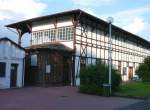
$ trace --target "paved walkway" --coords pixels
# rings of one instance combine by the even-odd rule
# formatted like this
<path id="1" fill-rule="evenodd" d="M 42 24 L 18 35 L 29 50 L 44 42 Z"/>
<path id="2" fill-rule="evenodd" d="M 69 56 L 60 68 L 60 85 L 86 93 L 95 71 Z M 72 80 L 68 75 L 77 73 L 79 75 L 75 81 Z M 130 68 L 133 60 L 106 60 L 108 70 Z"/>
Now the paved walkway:
<path id="1" fill-rule="evenodd" d="M 48 87 L 50 88 L 34 87 L 33 88 L 29 87 L 31 88 L 14 89 L 8 90 L 4 90 L 0 91 L 0 110 L 111 110 L 116 109 L 122 107 L 128 106 L 128 105 L 136 103 L 141 102 L 140 100 L 129 99 L 125 98 L 107 97 L 94 96 L 90 95 L 81 94 L 77 92 L 77 88 L 65 87 Z"/>

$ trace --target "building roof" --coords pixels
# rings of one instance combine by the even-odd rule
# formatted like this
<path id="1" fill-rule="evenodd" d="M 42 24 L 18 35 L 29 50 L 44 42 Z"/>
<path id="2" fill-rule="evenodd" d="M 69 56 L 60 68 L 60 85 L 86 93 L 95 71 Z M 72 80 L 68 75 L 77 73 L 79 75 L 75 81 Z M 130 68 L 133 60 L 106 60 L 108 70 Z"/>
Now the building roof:
<path id="1" fill-rule="evenodd" d="M 26 50 L 36 50 L 41 49 L 39 50 L 44 49 L 55 50 L 64 51 L 71 52 L 74 50 L 66 46 L 65 45 L 58 42 L 52 42 L 50 43 L 39 44 L 41 45 L 37 44 L 39 45 L 33 45 L 29 47 L 26 48 Z"/>
<path id="2" fill-rule="evenodd" d="M 43 20 L 50 18 L 61 17 L 59 16 L 66 15 L 73 15 L 78 14 L 78 15 L 82 14 L 81 15 L 80 17 L 84 17 L 89 18 L 89 19 L 94 21 L 94 22 L 103 24 L 107 26 L 108 24 L 107 22 L 97 17 L 87 13 L 79 9 L 75 9 L 77 10 L 73 10 L 57 13 L 45 16 L 38 17 L 22 21 L 7 25 L 6 26 L 6 27 L 15 28 L 21 29 L 23 32 L 23 33 L 30 32 L 27 25 L 32 25 L 33 22 L 35 22 Z M 112 25 L 112 28 L 119 31 L 130 35 L 134 37 L 140 41 L 144 42 L 144 44 L 145 42 L 147 46 L 150 47 L 150 41 L 148 41 L 144 39 L 139 36 L 124 30 L 121 28 L 114 25 Z"/>
<path id="3" fill-rule="evenodd" d="M 13 41 L 6 37 L 2 38 L 0 38 L 0 42 L 5 41 L 9 41 L 10 42 L 17 47 L 25 51 L 25 49 Z"/>

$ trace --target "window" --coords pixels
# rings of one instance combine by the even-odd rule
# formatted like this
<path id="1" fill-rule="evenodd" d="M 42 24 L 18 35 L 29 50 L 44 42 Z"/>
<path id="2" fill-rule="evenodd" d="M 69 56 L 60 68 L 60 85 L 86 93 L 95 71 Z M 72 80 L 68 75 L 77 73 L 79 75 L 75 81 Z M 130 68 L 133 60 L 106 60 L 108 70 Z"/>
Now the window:
<path id="1" fill-rule="evenodd" d="M 73 38 L 73 28 L 69 27 L 67 27 L 66 30 L 66 34 L 67 40 L 72 40 Z"/>
<path id="2" fill-rule="evenodd" d="M 6 63 L 2 62 L 0 62 L 0 77 L 5 77 L 5 72 L 6 68 L 5 70 L 6 66 Z"/>
<path id="3" fill-rule="evenodd" d="M 49 37 L 50 41 L 55 41 L 56 39 L 56 29 L 52 29 L 51 28 Z"/>
<path id="4" fill-rule="evenodd" d="M 58 39 L 61 40 L 72 40 L 73 38 L 73 28 L 71 27 L 62 27 L 64 28 L 59 28 L 58 31 Z"/>
<path id="5" fill-rule="evenodd" d="M 42 42 L 49 42 L 49 30 L 45 30 L 44 33 L 44 41 Z"/>
<path id="6" fill-rule="evenodd" d="M 126 66 L 129 67 L 129 62 L 126 62 Z"/>
<path id="7" fill-rule="evenodd" d="M 31 36 L 31 44 L 40 44 L 44 42 L 51 42 L 56 41 L 56 37 L 58 37 L 57 41 L 58 40 L 72 40 L 73 38 L 74 30 L 73 32 L 73 27 L 63 27 L 59 28 L 57 30 L 55 29 L 50 29 L 39 31 L 33 32 Z"/>
<path id="8" fill-rule="evenodd" d="M 86 58 L 85 57 L 81 57 L 80 60 L 80 66 L 81 68 L 86 66 Z"/>
<path id="9" fill-rule="evenodd" d="M 123 75 L 127 75 L 127 68 L 125 67 L 123 67 Z"/>
<path id="10" fill-rule="evenodd" d="M 61 40 L 66 40 L 66 34 L 65 36 L 66 32 L 65 34 L 65 28 L 59 28 L 58 31 L 58 39 Z"/>
<path id="11" fill-rule="evenodd" d="M 39 36 L 38 32 L 34 32 L 32 33 L 31 44 L 37 44 L 38 42 L 38 34 Z"/>
<path id="12" fill-rule="evenodd" d="M 44 42 L 51 42 L 56 40 L 56 29 L 51 29 L 49 30 L 45 30 L 44 33 Z"/>
<path id="13" fill-rule="evenodd" d="M 37 55 L 31 55 L 31 66 L 37 66 Z"/>
<path id="14" fill-rule="evenodd" d="M 38 40 L 39 42 L 38 41 L 39 44 L 43 43 L 43 32 L 41 31 L 39 32 L 38 33 Z"/>
<path id="15" fill-rule="evenodd" d="M 121 72 L 121 61 L 118 61 L 118 71 Z"/>

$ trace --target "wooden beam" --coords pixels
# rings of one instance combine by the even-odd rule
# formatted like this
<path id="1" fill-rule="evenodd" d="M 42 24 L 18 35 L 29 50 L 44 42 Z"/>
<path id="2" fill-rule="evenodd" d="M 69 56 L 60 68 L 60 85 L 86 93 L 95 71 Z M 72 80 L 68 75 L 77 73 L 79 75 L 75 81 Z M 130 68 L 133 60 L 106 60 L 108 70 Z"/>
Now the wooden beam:
<path id="1" fill-rule="evenodd" d="M 29 31 L 30 34 L 32 31 L 32 26 L 28 24 L 26 24 Z"/>
<path id="2" fill-rule="evenodd" d="M 18 37 L 18 45 L 22 46 L 21 45 L 21 39 L 23 34 L 21 30 L 17 28 L 16 31 L 17 29 Z"/>
<path id="3" fill-rule="evenodd" d="M 54 26 L 55 29 L 57 29 L 57 24 L 58 22 L 57 17 L 55 17 Z"/>

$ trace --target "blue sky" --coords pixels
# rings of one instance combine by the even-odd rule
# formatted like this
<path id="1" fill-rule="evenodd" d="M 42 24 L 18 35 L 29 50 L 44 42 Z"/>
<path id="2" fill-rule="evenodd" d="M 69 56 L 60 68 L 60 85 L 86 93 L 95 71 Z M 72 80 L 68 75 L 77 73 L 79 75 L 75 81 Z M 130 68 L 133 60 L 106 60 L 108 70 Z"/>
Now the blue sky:
<path id="1" fill-rule="evenodd" d="M 145 39 L 150 41 L 150 1 L 148 0 L 0 0 L 0 37 L 8 37 L 15 41 L 17 41 L 17 35 L 13 32 L 4 27 L 4 25 L 22 20 L 35 17 L 37 16 L 46 15 L 58 12 L 65 11 L 73 9 L 81 9 L 100 18 L 104 20 L 106 20 L 106 18 L 110 16 L 114 18 L 114 25 L 116 25 L 128 31 L 140 36 Z M 23 46 L 28 46 L 30 37 L 28 33 L 23 36 L 22 43 Z"/>

